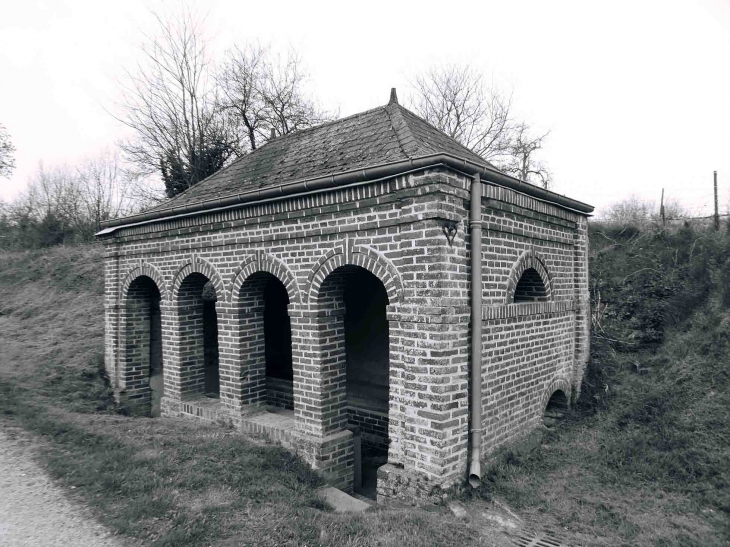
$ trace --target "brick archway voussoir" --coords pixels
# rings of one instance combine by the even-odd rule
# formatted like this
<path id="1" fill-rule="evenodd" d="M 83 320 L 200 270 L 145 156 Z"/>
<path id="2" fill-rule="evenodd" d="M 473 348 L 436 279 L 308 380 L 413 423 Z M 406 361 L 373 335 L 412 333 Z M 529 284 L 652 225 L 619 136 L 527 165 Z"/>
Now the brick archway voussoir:
<path id="1" fill-rule="evenodd" d="M 169 292 L 172 300 L 177 299 L 180 287 L 185 279 L 190 275 L 194 273 L 198 273 L 205 276 L 214 285 L 219 301 L 227 301 L 228 299 L 222 278 L 214 266 L 206 260 L 196 256 L 192 255 L 190 259 L 186 259 L 180 263 L 174 275 L 171 283 Z"/>
<path id="2" fill-rule="evenodd" d="M 316 301 L 322 284 L 328 276 L 338 268 L 347 265 L 359 266 L 367 270 L 380 280 L 386 291 L 390 304 L 398 303 L 402 299 L 403 284 L 397 269 L 386 257 L 374 249 L 364 245 L 360 246 L 352 245 L 348 242 L 345 246 L 339 246 L 325 253 L 315 264 L 308 276 L 308 304 Z"/>
<path id="3" fill-rule="evenodd" d="M 264 253 L 255 253 L 257 254 L 248 256 L 232 274 L 229 284 L 229 302 L 234 305 L 238 304 L 238 299 L 241 288 L 247 279 L 256 272 L 265 272 L 270 274 L 277 278 L 285 288 L 288 293 L 290 304 L 301 302 L 301 296 L 298 284 L 295 276 L 291 269 L 280 259 L 272 255 Z"/>
<path id="4" fill-rule="evenodd" d="M 548 300 L 553 300 L 552 281 L 552 276 L 547 268 L 543 259 L 534 249 L 530 249 L 523 252 L 513 265 L 508 276 L 505 292 L 505 304 L 509 304 L 513 303 L 514 293 L 517 285 L 524 272 L 530 268 L 535 269 L 540 277 L 546 290 Z"/>
<path id="5" fill-rule="evenodd" d="M 572 403 L 572 389 L 570 380 L 560 376 L 553 379 L 546 389 L 543 392 L 540 403 L 541 415 L 544 415 L 548 403 L 553 394 L 557 391 L 562 391 L 564 394 L 569 405 Z"/>
<path id="6" fill-rule="evenodd" d="M 129 288 L 136 279 L 143 276 L 150 278 L 155 284 L 160 293 L 161 301 L 168 301 L 168 293 L 163 275 L 156 267 L 149 263 L 141 262 L 128 271 L 120 288 L 120 302 L 125 302 Z"/>

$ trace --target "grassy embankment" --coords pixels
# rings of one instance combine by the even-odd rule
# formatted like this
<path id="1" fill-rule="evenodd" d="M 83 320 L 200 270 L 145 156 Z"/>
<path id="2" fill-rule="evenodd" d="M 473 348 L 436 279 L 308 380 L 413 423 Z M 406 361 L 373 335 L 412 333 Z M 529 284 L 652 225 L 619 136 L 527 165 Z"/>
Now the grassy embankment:
<path id="1" fill-rule="evenodd" d="M 730 544 L 730 234 L 684 228 L 669 234 L 650 228 L 591 226 L 591 284 L 593 315 L 592 362 L 580 402 L 562 426 L 548 433 L 540 450 L 524 458 L 510 453 L 492 470 L 480 495 L 499 495 L 524 516 L 551 529 L 561 530 L 572 544 L 605 545 L 709 546 Z"/>
<path id="2" fill-rule="evenodd" d="M 581 403 L 560 426 L 548 432 L 541 447 L 526 457 L 508 453 L 489 472 L 483 488 L 464 497 L 505 500 L 534 528 L 554 529 L 569 545 L 726 545 L 730 536 L 730 388 L 730 295 L 730 242 L 726 235 L 683 231 L 672 235 L 597 227 L 592 234 L 592 292 L 594 299 L 593 365 L 585 383 Z M 473 523 L 457 521 L 446 512 L 427 513 L 420 510 L 383 510 L 354 517 L 333 514 L 316 499 L 320 479 L 296 458 L 275 447 L 263 446 L 224 430 L 176 421 L 125 417 L 116 413 L 101 371 L 102 331 L 101 263 L 99 250 L 91 248 L 0 255 L 0 409 L 11 421 L 46 439 L 42 460 L 51 473 L 94 509 L 99 519 L 123 535 L 156 545 L 230 545 L 243 542 L 260 545 L 430 545 L 505 544 L 505 539 L 486 534 Z"/>
<path id="3" fill-rule="evenodd" d="M 101 250 L 92 247 L 0 254 L 0 423 L 18 425 L 38 438 L 42 448 L 40 462 L 80 501 L 89 506 L 98 519 L 119 534 L 148 545 L 243 545 L 462 546 L 466 544 L 502 545 L 506 539 L 497 532 L 464 525 L 445 508 L 434 513 L 415 509 L 378 510 L 354 516 L 334 514 L 315 494 L 322 481 L 304 462 L 280 448 L 240 437 L 232 431 L 175 420 L 156 420 L 119 415 L 104 378 L 102 363 L 103 314 Z"/>

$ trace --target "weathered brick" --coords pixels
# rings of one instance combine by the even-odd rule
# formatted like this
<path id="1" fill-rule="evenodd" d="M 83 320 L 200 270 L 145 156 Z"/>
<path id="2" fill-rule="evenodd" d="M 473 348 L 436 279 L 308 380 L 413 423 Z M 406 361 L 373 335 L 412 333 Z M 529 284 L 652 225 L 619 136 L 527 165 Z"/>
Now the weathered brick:
<path id="1" fill-rule="evenodd" d="M 388 450 L 389 467 L 377 486 L 380 498 L 408 495 L 426 499 L 434 484 L 447 485 L 465 478 L 469 437 L 470 285 L 469 179 L 441 167 L 368 184 L 118 229 L 105 238 L 106 367 L 118 395 L 149 406 L 149 294 L 137 290 L 141 276 L 150 279 L 160 292 L 164 381 L 163 415 L 232 422 L 244 431 L 264 433 L 298 448 L 310 463 L 346 489 L 352 486 L 352 434 L 344 428 L 357 425 L 364 441 Z M 501 187 L 485 184 L 483 207 L 483 347 L 482 374 L 483 444 L 486 456 L 502 445 L 518 440 L 540 424 L 547 399 L 561 389 L 569 399 L 577 397 L 588 353 L 587 227 L 585 216 Z M 381 281 L 387 294 L 389 353 L 388 408 L 378 411 L 348 404 L 343 289 L 348 268 L 365 268 Z M 289 297 L 294 373 L 293 385 L 271 382 L 265 375 L 262 286 L 268 275 L 281 281 Z M 199 303 L 197 297 L 201 284 L 209 281 L 216 287 L 220 362 L 220 400 L 201 401 L 198 397 L 202 387 Z M 293 423 L 286 434 L 272 425 L 251 425 L 249 418 L 271 403 L 294 409 Z M 513 303 L 517 286 L 526 271 L 534 271 L 524 292 L 531 302 Z M 450 245 L 443 232 L 444 221 L 459 221 L 455 239 Z"/>

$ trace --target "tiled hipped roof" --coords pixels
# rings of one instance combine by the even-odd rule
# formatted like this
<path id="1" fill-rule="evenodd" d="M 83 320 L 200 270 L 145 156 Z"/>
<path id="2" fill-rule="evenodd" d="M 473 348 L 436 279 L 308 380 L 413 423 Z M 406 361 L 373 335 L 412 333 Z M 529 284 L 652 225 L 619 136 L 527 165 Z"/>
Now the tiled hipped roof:
<path id="1" fill-rule="evenodd" d="M 243 157 L 167 202 L 149 211 L 162 210 L 232 195 L 246 190 L 259 189 L 308 178 L 323 176 L 439 153 L 447 153 L 483 165 L 489 165 L 486 161 L 392 100 L 388 105 L 275 139 Z"/>

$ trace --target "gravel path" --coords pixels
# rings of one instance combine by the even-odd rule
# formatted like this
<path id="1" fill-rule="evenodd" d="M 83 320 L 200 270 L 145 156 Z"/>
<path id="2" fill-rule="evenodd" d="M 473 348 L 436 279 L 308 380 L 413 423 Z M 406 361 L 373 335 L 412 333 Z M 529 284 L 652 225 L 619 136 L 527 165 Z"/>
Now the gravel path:
<path id="1" fill-rule="evenodd" d="M 104 527 L 94 521 L 81 506 L 66 499 L 61 488 L 55 485 L 42 469 L 32 460 L 36 444 L 23 432 L 0 420 L 0 544 L 4 547 L 49 547 L 53 546 L 118 547 L 126 545 L 121 539 L 113 537 Z"/>

